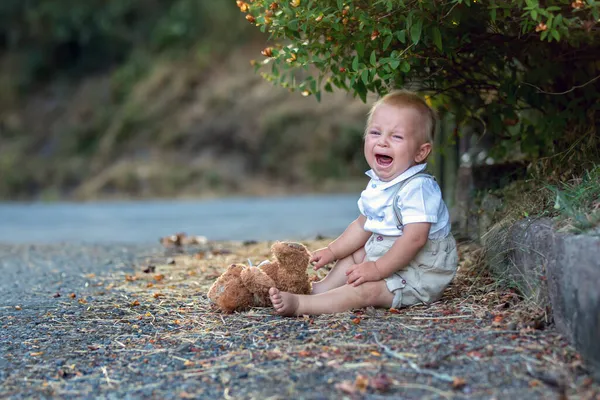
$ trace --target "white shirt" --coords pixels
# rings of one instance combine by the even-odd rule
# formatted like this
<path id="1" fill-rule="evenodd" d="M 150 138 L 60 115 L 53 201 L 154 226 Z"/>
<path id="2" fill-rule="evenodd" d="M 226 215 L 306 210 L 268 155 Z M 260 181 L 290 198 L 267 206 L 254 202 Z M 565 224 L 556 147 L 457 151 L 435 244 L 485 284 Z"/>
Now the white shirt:
<path id="1" fill-rule="evenodd" d="M 418 177 L 407 183 L 398 194 L 398 203 L 403 225 L 413 223 L 426 222 L 431 223 L 429 239 L 443 239 L 450 233 L 450 225 L 449 212 L 442 198 L 442 194 L 439 185 L 432 179 L 424 177 Z M 426 164 L 420 164 L 409 168 L 403 173 L 391 181 L 381 181 L 372 170 L 365 172 L 371 179 L 358 201 L 359 210 L 366 218 L 364 230 L 387 236 L 402 236 L 402 229 L 397 229 L 397 220 L 392 205 L 395 189 L 395 185 L 420 172 L 425 169 Z"/>

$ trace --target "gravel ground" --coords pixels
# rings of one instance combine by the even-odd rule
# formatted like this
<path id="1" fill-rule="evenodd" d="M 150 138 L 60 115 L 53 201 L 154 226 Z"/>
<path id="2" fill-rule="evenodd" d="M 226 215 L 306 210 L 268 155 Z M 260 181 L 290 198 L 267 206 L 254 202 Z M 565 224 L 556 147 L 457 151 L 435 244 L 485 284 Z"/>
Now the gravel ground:
<path id="1" fill-rule="evenodd" d="M 463 275 L 448 291 L 443 302 L 396 311 L 367 309 L 330 316 L 282 318 L 263 308 L 229 316 L 214 311 L 205 297 L 206 289 L 226 264 L 251 257 L 269 257 L 268 242 L 249 245 L 212 245 L 190 255 L 167 254 L 162 248 L 149 246 L 96 245 L 0 246 L 0 353 L 0 398 L 275 398 L 331 399 L 344 397 L 418 399 L 429 398 L 600 399 L 600 387 L 587 374 L 574 350 L 552 329 L 527 313 L 529 309 L 510 291 L 497 290 L 489 282 L 475 279 L 467 266 L 470 249 L 462 248 Z M 320 243 L 308 243 L 312 250 Z"/>

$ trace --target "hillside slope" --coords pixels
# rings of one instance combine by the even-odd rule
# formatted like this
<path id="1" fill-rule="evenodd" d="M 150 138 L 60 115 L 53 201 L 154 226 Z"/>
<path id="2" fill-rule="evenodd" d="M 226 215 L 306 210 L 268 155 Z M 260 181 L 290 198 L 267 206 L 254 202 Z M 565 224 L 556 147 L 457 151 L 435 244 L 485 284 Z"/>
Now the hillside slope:
<path id="1" fill-rule="evenodd" d="M 135 68 L 133 63 L 72 82 L 54 81 L 28 95 L 16 106 L 0 109 L 1 134 L 0 141 L 0 199 L 83 199 L 135 197 L 140 198 L 284 193 L 292 191 L 341 191 L 360 187 L 363 181 L 362 132 L 367 106 L 342 92 L 326 95 L 320 103 L 266 82 L 253 70 L 248 61 L 259 56 L 263 43 L 251 43 L 215 60 L 210 53 L 195 52 L 179 57 L 145 60 L 143 72 L 131 85 L 129 76 Z"/>

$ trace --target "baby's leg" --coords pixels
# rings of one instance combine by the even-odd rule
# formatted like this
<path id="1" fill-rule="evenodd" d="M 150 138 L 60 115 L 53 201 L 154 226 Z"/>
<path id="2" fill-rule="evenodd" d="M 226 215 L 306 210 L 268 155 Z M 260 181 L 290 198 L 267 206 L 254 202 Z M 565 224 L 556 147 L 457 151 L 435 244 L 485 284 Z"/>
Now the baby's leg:
<path id="1" fill-rule="evenodd" d="M 363 263 L 366 254 L 364 248 L 360 248 L 351 255 L 338 261 L 325 278 L 318 282 L 313 283 L 312 288 L 312 294 L 319 294 L 334 289 L 343 285 L 347 282 L 346 272 L 349 267 L 355 264 Z"/>
<path id="2" fill-rule="evenodd" d="M 281 292 L 275 288 L 271 288 L 269 292 L 272 304 L 277 313 L 286 316 L 292 316 L 308 314 L 313 315 L 325 314 L 342 312 L 355 308 L 361 308 L 369 306 L 382 307 L 390 308 L 392 304 L 394 296 L 388 289 L 384 280 L 373 282 L 367 282 L 356 287 L 347 284 L 324 293 L 313 295 L 298 295 L 285 292 Z"/>

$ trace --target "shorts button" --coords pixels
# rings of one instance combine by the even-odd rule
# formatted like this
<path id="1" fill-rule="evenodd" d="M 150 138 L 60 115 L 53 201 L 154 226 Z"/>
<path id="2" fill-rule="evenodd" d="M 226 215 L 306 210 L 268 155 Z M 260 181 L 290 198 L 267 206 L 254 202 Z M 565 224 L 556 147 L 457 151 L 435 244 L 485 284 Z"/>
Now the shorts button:
<path id="1" fill-rule="evenodd" d="M 406 280 L 403 279 L 402 282 L 402 284 L 406 284 Z"/>
<path id="2" fill-rule="evenodd" d="M 378 241 L 382 241 L 383 239 L 383 237 L 381 236 L 377 236 L 376 240 Z"/>
<path id="3" fill-rule="evenodd" d="M 372 184 L 371 186 L 372 188 L 376 188 L 378 186 L 376 184 Z"/>

